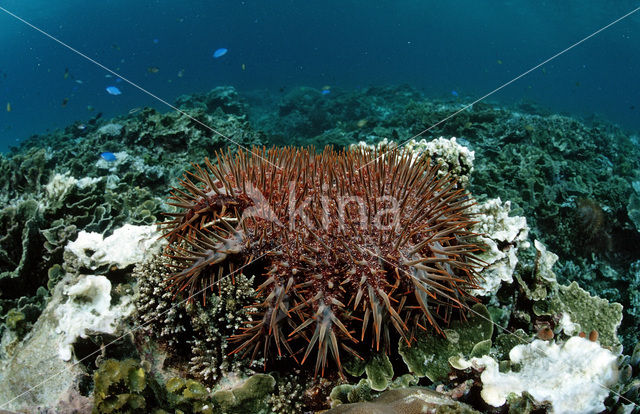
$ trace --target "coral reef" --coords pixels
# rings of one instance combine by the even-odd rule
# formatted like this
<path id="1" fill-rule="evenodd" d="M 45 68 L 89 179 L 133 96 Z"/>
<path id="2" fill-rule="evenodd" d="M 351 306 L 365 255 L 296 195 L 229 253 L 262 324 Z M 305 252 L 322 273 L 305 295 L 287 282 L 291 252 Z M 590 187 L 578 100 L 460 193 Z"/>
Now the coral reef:
<path id="1" fill-rule="evenodd" d="M 445 122 L 437 122 L 465 106 L 465 102 L 428 100 L 410 87 L 363 88 L 352 92 L 333 87 L 329 95 L 312 88 L 287 89 L 283 95 L 240 94 L 230 86 L 179 98 L 176 104 L 194 119 L 146 108 L 112 119 L 99 116 L 29 140 L 0 158 L 0 409 L 29 412 L 288 413 L 327 412 L 632 412 L 640 404 L 640 347 L 636 330 L 640 320 L 640 151 L 636 140 L 620 129 L 596 120 L 589 123 L 547 113 L 528 105 L 506 108 L 478 102 Z M 242 269 L 251 254 L 244 245 L 251 230 L 267 249 L 278 242 L 269 223 L 262 238 L 252 220 L 270 221 L 254 204 L 276 206 L 272 211 L 288 227 L 288 185 L 278 194 L 256 187 L 268 197 L 261 199 L 250 191 L 239 192 L 235 160 L 237 149 L 266 143 L 348 147 L 359 141 L 373 151 L 392 150 L 391 157 L 374 165 L 383 169 L 407 146 L 407 163 L 431 157 L 434 179 L 455 178 L 460 203 L 470 192 L 478 202 L 464 209 L 466 234 L 457 242 L 482 245 L 483 272 L 462 290 L 479 301 L 462 320 L 430 304 L 425 309 L 452 322 L 437 321 L 445 335 L 440 335 L 424 319 L 411 335 L 410 347 L 400 332 L 422 313 L 415 294 L 402 303 L 401 287 L 386 292 L 394 284 L 393 266 L 348 246 L 357 263 L 349 283 L 348 268 L 321 255 L 324 232 L 318 241 L 309 231 L 323 227 L 314 221 L 311 204 L 300 201 L 293 234 L 304 233 L 299 251 L 263 251 L 266 256 Z M 165 207 L 167 188 L 174 186 L 174 196 L 193 193 L 176 179 L 189 164 L 230 145 L 210 166 L 193 167 L 182 183 L 191 181 L 207 198 L 247 194 L 251 205 L 240 199 L 235 212 L 227 199 L 185 226 L 195 231 L 198 248 L 183 240 L 194 235 L 184 234 L 171 242 L 179 250 L 162 257 L 154 226 L 163 211 L 179 219 L 181 211 Z M 214 282 L 204 299 L 186 301 L 189 288 L 173 283 L 199 260 L 185 262 L 185 256 L 212 255 L 207 250 L 225 248 L 222 279 L 215 271 L 201 282 Z M 386 271 L 381 287 L 389 299 L 363 288 L 358 307 L 353 311 L 361 275 L 373 275 L 370 268 Z M 322 341 L 325 375 L 288 361 L 288 345 L 300 363 Z M 361 234 L 369 251 L 379 243 L 357 227 L 358 207 L 368 201 L 344 203 L 353 207 L 354 234 Z M 374 168 L 363 168 L 350 183 L 376 183 Z M 339 300 L 349 312 L 340 313 L 340 304 L 323 304 L 311 295 L 324 285 L 325 298 Z M 284 271 L 284 263 L 301 270 L 288 288 L 288 279 L 271 277 Z M 340 166 L 325 170 L 325 185 L 331 178 L 349 182 Z M 271 178 L 279 176 L 263 165 L 266 178 L 251 181 L 271 189 Z M 332 348 L 339 348 L 343 376 L 337 376 Z M 267 341 L 251 342 L 250 335 L 264 328 Z M 358 196 L 365 198 L 379 190 L 364 185 Z M 116 153 L 116 161 L 101 160 L 103 150 Z M 256 169 L 262 164 L 245 152 L 240 153 Z M 611 390 L 590 388 L 596 380 Z M 317 181 L 321 174 L 294 178 Z M 338 315 L 346 334 L 329 315 Z"/>

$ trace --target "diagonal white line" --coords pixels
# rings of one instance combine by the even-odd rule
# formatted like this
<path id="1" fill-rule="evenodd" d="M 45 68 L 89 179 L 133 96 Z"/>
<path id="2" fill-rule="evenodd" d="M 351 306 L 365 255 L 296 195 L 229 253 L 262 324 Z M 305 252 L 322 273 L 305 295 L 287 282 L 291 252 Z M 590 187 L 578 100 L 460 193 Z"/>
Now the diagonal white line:
<path id="1" fill-rule="evenodd" d="M 470 312 L 489 322 L 496 327 L 510 335 L 515 337 L 517 340 L 523 344 L 527 344 L 529 343 L 528 339 L 524 339 L 520 337 L 515 333 L 497 324 L 492 320 L 477 312 L 463 302 L 460 302 L 463 307 Z M 367 248 L 362 249 L 373 257 L 381 260 L 404 273 L 411 277 L 413 276 L 407 271 L 403 269 Z M 593 381 L 593 383 L 616 395 L 627 402 L 639 408 L 637 404 L 623 396 L 619 393 L 604 385 L 597 381 Z M 540 356 L 546 357 L 550 356 L 546 352 L 539 348 L 532 348 L 539 352 Z M 571 368 L 565 361 L 558 361 L 559 363 Z"/>
<path id="2" fill-rule="evenodd" d="M 173 305 L 168 309 L 158 314 L 143 324 L 135 327 L 127 331 L 117 338 L 114 339 L 102 347 L 105 348 L 117 342 L 126 336 L 143 328 L 172 309 L 183 304 L 195 296 L 196 296 L 220 282 L 230 277 L 251 264 L 272 252 L 276 251 L 286 244 L 286 243 L 269 250 L 248 263 L 242 266 L 225 276 L 196 292 L 192 295 L 181 301 Z M 46 383 L 56 377 L 68 371 L 78 364 L 102 351 L 102 349 L 100 349 L 91 353 L 62 370 L 57 373 L 51 375 L 35 385 L 10 400 L 0 404 L 0 408 L 7 405 Z"/>
<path id="3" fill-rule="evenodd" d="M 57 38 L 36 26 L 4 8 L 0 5 L 0 10 L 11 16 L 37 31 L 75 53 L 110 73 L 118 77 L 127 83 L 162 103 L 198 124 L 224 139 L 234 144 L 259 158 L 278 169 L 283 169 L 267 160 L 255 153 L 245 146 L 215 129 L 193 117 L 184 111 L 175 106 L 120 74 L 102 64 Z"/>
<path id="4" fill-rule="evenodd" d="M 472 102 L 473 103 L 468 104 L 415 135 L 405 140 L 394 148 L 400 148 L 412 140 L 422 135 L 467 109 L 471 107 L 475 104 L 483 100 L 525 76 L 535 70 L 565 53 L 589 39 L 610 27 L 640 10 L 640 6 L 611 22 L 559 52 L 539 63 L 531 68 L 505 83 Z M 362 169 L 380 158 L 393 149 L 384 152 L 376 158 L 368 163 L 363 165 L 358 169 Z"/>

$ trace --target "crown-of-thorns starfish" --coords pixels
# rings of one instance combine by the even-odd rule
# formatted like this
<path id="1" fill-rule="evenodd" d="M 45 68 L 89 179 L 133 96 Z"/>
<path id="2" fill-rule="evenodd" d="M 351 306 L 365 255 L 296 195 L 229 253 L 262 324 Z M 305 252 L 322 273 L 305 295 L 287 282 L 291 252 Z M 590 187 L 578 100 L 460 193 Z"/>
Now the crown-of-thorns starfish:
<path id="1" fill-rule="evenodd" d="M 416 329 L 431 326 L 438 332 L 470 298 L 469 291 L 475 287 L 482 264 L 473 254 L 481 248 L 473 243 L 472 216 L 468 209 L 474 202 L 450 175 L 440 176 L 430 159 L 397 149 L 384 154 L 360 148 L 337 152 L 328 148 L 319 154 L 312 148 L 255 148 L 250 152 L 218 152 L 214 163 L 206 158 L 203 166 L 193 164 L 194 171 L 184 175 L 178 188 L 173 188 L 170 204 L 179 208 L 163 226 L 168 245 L 165 254 L 174 259 L 175 272 L 170 276 L 171 288 L 192 297 L 202 289 L 249 263 L 256 278 L 255 314 L 237 334 L 229 339 L 238 345 L 234 353 L 250 354 L 253 359 L 287 352 L 303 364 L 316 349 L 315 373 L 323 375 L 331 357 L 342 375 L 341 350 L 360 358 L 362 348 L 389 351 L 391 338 L 397 334 L 410 345 Z M 201 295 L 206 305 L 206 291 Z"/>

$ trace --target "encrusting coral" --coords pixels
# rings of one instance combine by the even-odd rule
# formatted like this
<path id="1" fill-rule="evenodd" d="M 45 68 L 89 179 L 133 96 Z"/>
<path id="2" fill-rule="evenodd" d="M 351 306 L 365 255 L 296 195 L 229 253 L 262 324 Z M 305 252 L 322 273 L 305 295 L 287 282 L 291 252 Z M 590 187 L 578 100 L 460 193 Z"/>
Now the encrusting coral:
<path id="1" fill-rule="evenodd" d="M 206 290 L 211 290 L 227 274 L 234 277 L 238 270 L 256 273 L 255 315 L 231 340 L 238 344 L 234 352 L 270 358 L 274 345 L 279 356 L 285 350 L 302 364 L 317 349 L 315 372 L 323 375 L 331 353 L 341 373 L 340 349 L 360 358 L 361 348 L 389 351 L 392 336 L 396 334 L 411 344 L 416 329 L 432 325 L 438 332 L 470 298 L 468 291 L 476 287 L 477 273 L 483 266 L 473 255 L 481 249 L 470 240 L 475 234 L 469 230 L 474 221 L 467 209 L 475 203 L 451 175 L 438 176 L 438 170 L 426 156 L 414 159 L 411 151 L 392 150 L 385 153 L 358 148 L 337 153 L 329 148 L 318 154 L 313 149 L 273 148 L 236 153 L 217 153 L 217 166 L 205 158 L 205 166 L 194 165 L 195 172 L 184 175 L 172 192 L 172 204 L 179 209 L 163 226 L 168 245 L 165 254 L 175 261 L 175 273 L 170 276 L 170 288 L 176 293 L 201 298 L 206 307 Z"/>

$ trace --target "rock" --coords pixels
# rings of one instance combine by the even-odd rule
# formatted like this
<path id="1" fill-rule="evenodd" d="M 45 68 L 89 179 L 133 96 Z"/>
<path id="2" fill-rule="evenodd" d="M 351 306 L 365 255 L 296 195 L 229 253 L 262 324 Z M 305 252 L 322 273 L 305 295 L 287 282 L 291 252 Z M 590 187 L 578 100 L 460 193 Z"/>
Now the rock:
<path id="1" fill-rule="evenodd" d="M 370 402 L 364 402 L 345 404 L 339 405 L 325 412 L 325 414 L 411 414 L 434 413 L 441 410 L 447 409 L 448 413 L 474 414 L 479 412 L 464 404 L 458 402 L 443 394 L 426 388 L 418 387 L 388 390 L 382 394 L 376 399 Z"/>

